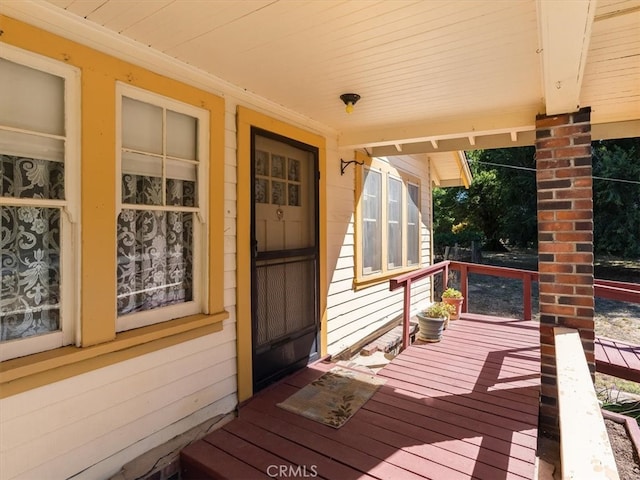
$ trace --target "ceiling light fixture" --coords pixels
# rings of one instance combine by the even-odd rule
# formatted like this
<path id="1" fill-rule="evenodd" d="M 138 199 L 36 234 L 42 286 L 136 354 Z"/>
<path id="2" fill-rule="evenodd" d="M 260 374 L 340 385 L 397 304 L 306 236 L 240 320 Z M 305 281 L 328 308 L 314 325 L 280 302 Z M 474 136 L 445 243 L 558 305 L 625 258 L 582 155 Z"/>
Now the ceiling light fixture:
<path id="1" fill-rule="evenodd" d="M 357 94 L 353 93 L 346 93 L 341 95 L 340 94 L 340 99 L 343 101 L 346 106 L 346 112 L 347 114 L 351 114 L 353 112 L 354 106 L 361 97 Z"/>

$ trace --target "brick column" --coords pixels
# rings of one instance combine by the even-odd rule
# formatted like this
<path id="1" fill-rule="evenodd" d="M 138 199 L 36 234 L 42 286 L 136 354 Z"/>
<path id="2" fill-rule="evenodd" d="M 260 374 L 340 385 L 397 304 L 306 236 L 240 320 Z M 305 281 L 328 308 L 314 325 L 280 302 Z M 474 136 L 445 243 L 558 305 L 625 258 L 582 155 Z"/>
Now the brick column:
<path id="1" fill-rule="evenodd" d="M 552 436 L 559 436 L 554 336 L 553 329 L 558 326 L 578 329 L 592 375 L 595 371 L 594 346 L 593 212 L 591 140 L 590 108 L 584 108 L 575 113 L 550 116 L 537 116 L 536 121 L 536 163 L 539 257 L 541 369 L 542 391 L 540 409 L 540 429 Z"/>

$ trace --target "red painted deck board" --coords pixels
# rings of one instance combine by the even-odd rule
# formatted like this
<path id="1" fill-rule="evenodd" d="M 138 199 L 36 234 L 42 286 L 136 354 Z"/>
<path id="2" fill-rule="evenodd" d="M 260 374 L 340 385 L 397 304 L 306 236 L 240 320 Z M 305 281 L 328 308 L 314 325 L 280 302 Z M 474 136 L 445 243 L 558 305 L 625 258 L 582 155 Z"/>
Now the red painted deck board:
<path id="1" fill-rule="evenodd" d="M 594 348 L 596 361 L 596 371 L 635 382 L 640 382 L 640 345 L 628 344 L 623 342 L 602 337 L 596 337 Z"/>
<path id="2" fill-rule="evenodd" d="M 388 381 L 341 429 L 334 429 L 279 408 L 277 404 L 335 365 L 327 363 L 313 364 L 258 394 L 240 408 L 239 417 L 183 451 L 182 460 L 187 467 L 187 478 L 244 478 L 235 475 L 251 472 L 258 478 L 266 477 L 270 465 L 298 468 L 298 476 L 303 476 L 302 466 L 318 478 L 335 479 L 480 479 L 484 480 L 529 479 L 533 477 L 537 436 L 539 381 L 539 335 L 536 323 L 468 314 L 451 323 L 442 342 L 433 344 L 413 344 L 377 374 Z"/>

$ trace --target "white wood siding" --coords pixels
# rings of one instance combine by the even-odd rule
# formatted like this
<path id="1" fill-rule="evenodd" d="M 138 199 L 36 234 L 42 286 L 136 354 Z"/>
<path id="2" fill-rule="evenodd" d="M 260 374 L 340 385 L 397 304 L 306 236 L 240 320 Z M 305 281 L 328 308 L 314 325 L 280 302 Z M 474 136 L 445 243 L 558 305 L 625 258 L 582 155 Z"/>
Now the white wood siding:
<path id="1" fill-rule="evenodd" d="M 124 463 L 213 416 L 231 411 L 236 406 L 235 351 L 235 336 L 232 321 L 223 331 L 146 355 L 3 399 L 0 405 L 0 446 L 0 478 L 7 479 L 67 478 L 74 475 L 78 478 L 105 478 L 117 472 Z"/>
<path id="2" fill-rule="evenodd" d="M 340 175 L 340 157 L 346 160 L 352 158 L 353 153 L 346 151 L 327 159 L 328 169 L 326 176 L 328 191 L 327 219 L 328 277 L 330 283 L 328 291 L 327 306 L 328 330 L 328 354 L 335 355 L 359 342 L 387 323 L 402 316 L 403 296 L 402 290 L 390 293 L 388 281 L 358 290 L 354 290 L 354 254 L 355 250 L 354 239 L 355 186 L 354 179 L 355 168 L 363 167 L 351 165 L 346 169 L 344 177 Z M 428 160 L 425 156 L 415 157 L 388 157 L 391 164 L 397 168 L 421 179 L 422 257 L 423 266 L 431 263 L 430 245 L 431 198 Z M 430 301 L 431 295 L 430 281 L 417 282 L 412 289 L 412 311 Z"/>

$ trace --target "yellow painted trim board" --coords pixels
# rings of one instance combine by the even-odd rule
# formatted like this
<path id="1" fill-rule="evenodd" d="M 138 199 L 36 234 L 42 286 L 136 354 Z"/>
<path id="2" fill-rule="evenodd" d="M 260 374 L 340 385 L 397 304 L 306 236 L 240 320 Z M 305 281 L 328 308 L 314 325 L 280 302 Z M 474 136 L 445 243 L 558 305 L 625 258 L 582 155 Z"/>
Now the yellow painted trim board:
<path id="1" fill-rule="evenodd" d="M 239 105 L 237 112 L 237 133 L 238 137 L 237 156 L 237 276 L 237 340 L 238 362 L 238 395 L 240 403 L 253 395 L 251 329 L 251 242 L 250 233 L 251 211 L 251 194 L 250 190 L 251 180 L 251 128 L 256 127 L 318 148 L 319 166 L 321 176 L 319 198 L 320 277 L 320 286 L 319 290 L 321 329 L 321 342 L 320 351 L 322 355 L 326 354 L 327 342 L 326 297 L 328 292 L 326 269 L 326 184 L 324 180 L 326 173 L 326 141 L 323 137 Z"/>
<path id="2" fill-rule="evenodd" d="M 223 327 L 222 322 L 228 318 L 228 312 L 215 315 L 197 315 L 137 329 L 118 334 L 114 341 L 90 347 L 81 348 L 70 346 L 0 363 L 0 399 L 99 368 L 129 359 L 205 335 L 221 331 Z"/>

